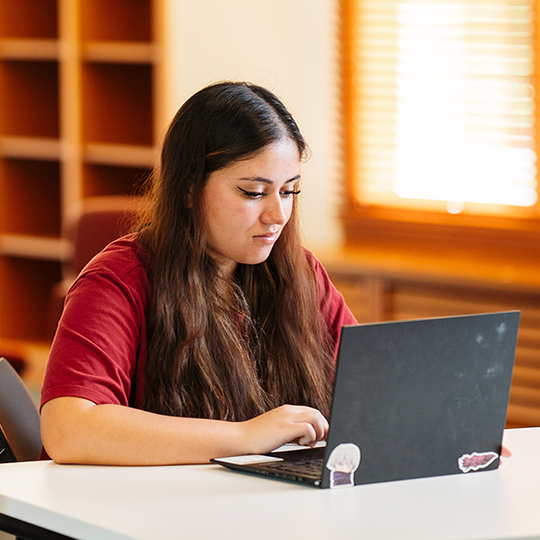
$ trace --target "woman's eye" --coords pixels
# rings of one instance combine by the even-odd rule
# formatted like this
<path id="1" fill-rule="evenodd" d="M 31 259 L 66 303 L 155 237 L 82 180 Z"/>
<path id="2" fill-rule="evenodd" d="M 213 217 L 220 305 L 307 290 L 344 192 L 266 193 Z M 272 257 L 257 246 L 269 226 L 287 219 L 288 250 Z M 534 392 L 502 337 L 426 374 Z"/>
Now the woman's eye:
<path id="1" fill-rule="evenodd" d="M 249 191 L 242 188 L 238 187 L 242 194 L 244 196 L 251 199 L 258 199 L 267 196 L 267 193 L 263 192 L 253 191 Z M 300 190 L 295 191 L 293 190 L 280 191 L 280 196 L 286 198 L 294 195 L 298 195 L 300 192 Z"/>
<path id="2" fill-rule="evenodd" d="M 242 193 L 245 197 L 255 199 L 261 197 L 265 195 L 263 192 L 258 192 L 248 191 L 238 187 L 238 188 Z"/>
<path id="3" fill-rule="evenodd" d="M 297 195 L 300 194 L 301 191 L 299 190 L 295 191 L 291 190 L 287 191 L 280 192 L 283 197 L 288 197 L 293 195 Z"/>

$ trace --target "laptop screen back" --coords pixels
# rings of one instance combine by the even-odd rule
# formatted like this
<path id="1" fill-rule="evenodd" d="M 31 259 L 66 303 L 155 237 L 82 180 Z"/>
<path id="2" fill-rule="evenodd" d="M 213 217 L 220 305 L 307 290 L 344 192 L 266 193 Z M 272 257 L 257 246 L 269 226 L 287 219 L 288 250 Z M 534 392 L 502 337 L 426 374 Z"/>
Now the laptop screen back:
<path id="1" fill-rule="evenodd" d="M 360 484 L 457 473 L 497 467 L 509 396 L 520 315 L 518 311 L 469 316 L 394 322 L 343 327 L 330 424 L 330 429 L 322 487 L 329 487 L 346 472 L 336 470 L 354 466 L 354 484 Z M 353 465 L 332 464 L 332 451 L 340 446 L 358 447 L 357 455 L 345 459 L 356 461 Z"/>

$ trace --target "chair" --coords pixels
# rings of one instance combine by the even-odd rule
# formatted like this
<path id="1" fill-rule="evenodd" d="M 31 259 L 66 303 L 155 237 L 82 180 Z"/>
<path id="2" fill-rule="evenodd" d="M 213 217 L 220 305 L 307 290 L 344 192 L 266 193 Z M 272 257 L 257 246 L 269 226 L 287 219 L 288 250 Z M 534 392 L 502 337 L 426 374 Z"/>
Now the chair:
<path id="1" fill-rule="evenodd" d="M 64 276 L 68 278 L 75 278 L 83 268 L 91 259 L 111 242 L 130 231 L 136 218 L 143 208 L 143 201 L 138 197 L 122 195 L 87 197 L 78 208 L 74 208 L 66 227 L 66 237 L 71 242 L 73 249 L 72 257 L 66 264 L 64 270 Z"/>
<path id="2" fill-rule="evenodd" d="M 10 363 L 4 358 L 0 358 L 0 425 L 10 447 L 2 453 L 12 452 L 15 461 L 35 461 L 40 457 L 42 446 L 40 427 L 40 418 L 37 408 L 24 383 Z"/>

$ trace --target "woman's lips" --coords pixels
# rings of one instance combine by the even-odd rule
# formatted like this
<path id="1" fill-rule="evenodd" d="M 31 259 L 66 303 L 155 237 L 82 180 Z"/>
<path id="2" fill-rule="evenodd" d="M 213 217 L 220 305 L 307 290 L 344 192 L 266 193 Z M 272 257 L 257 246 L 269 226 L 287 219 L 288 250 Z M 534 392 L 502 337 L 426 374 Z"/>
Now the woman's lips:
<path id="1" fill-rule="evenodd" d="M 254 238 L 263 242 L 266 243 L 270 244 L 275 242 L 278 236 L 278 235 L 277 231 L 276 233 L 268 233 L 254 236 Z"/>

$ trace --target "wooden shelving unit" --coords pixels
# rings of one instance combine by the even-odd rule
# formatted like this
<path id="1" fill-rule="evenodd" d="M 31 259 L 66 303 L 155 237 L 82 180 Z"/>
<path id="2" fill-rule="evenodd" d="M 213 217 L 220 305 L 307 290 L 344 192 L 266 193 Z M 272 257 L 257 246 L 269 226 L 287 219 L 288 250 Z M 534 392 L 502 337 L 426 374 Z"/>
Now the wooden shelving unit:
<path id="1" fill-rule="evenodd" d="M 161 0 L 0 0 L 0 355 L 4 344 L 12 352 L 19 342 L 22 349 L 30 343 L 48 344 L 52 336 L 47 334 L 45 320 L 49 293 L 53 284 L 61 279 L 63 263 L 71 248 L 62 236 L 66 220 L 73 207 L 87 197 L 135 193 L 154 164 L 163 114 L 161 72 Z"/>

